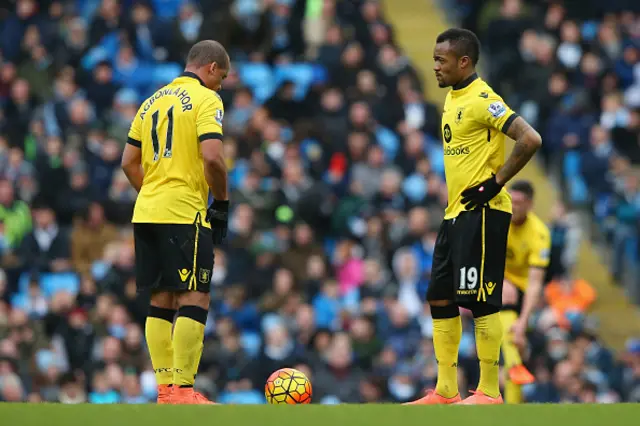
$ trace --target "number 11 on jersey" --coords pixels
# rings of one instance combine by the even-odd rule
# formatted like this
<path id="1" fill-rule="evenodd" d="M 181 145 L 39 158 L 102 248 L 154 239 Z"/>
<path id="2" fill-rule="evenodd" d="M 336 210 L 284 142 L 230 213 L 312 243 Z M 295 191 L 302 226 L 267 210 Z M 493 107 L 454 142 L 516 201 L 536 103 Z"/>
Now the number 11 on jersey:
<path id="1" fill-rule="evenodd" d="M 163 158 L 172 158 L 172 149 L 173 127 L 173 106 L 171 106 L 167 112 L 167 116 L 168 122 L 166 138 L 165 147 L 163 154 Z M 155 111 L 152 116 L 152 141 L 154 153 L 153 161 L 159 161 L 160 144 L 157 131 L 160 111 Z"/>

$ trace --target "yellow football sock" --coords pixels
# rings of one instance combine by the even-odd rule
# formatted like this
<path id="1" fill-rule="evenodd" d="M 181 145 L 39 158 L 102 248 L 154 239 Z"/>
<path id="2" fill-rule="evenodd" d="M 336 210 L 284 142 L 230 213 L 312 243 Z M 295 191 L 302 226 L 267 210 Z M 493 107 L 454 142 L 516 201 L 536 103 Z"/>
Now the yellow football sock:
<path id="1" fill-rule="evenodd" d="M 172 383 L 173 348 L 172 345 L 172 322 L 175 315 L 176 311 L 172 309 L 167 309 L 151 306 L 146 320 L 145 329 L 145 336 L 156 378 L 157 385 L 168 385 Z"/>
<path id="2" fill-rule="evenodd" d="M 508 404 L 519 404 L 523 403 L 521 386 L 514 383 L 508 378 L 505 382 L 505 402 Z"/>
<path id="3" fill-rule="evenodd" d="M 197 376 L 198 370 L 203 352 L 204 346 L 204 332 L 203 334 L 203 338 L 202 345 L 200 349 L 197 353 L 197 357 L 195 363 L 194 362 L 195 368 L 193 372 L 194 383 Z"/>
<path id="4" fill-rule="evenodd" d="M 522 364 L 522 360 L 518 348 L 513 343 L 510 333 L 511 328 L 518 318 L 517 312 L 510 310 L 500 312 L 500 317 L 502 322 L 503 336 L 504 336 L 502 344 L 502 353 L 504 358 L 505 368 L 510 368 L 513 366 Z"/>
<path id="5" fill-rule="evenodd" d="M 193 386 L 198 368 L 203 348 L 203 343 L 207 312 L 205 309 L 195 306 L 184 306 L 179 309 L 174 331 L 173 344 L 174 351 L 173 362 L 173 384 L 179 386 Z"/>
<path id="6" fill-rule="evenodd" d="M 486 395 L 495 398 L 500 395 L 499 384 L 499 363 L 500 349 L 502 338 L 502 326 L 499 312 L 474 319 L 475 327 L 476 344 L 480 367 L 480 377 L 477 389 Z"/>
<path id="7" fill-rule="evenodd" d="M 458 394 L 458 379 L 457 375 L 458 355 L 462 332 L 462 325 L 460 315 L 453 318 L 439 319 L 433 318 L 433 341 L 434 349 L 438 365 L 438 373 L 436 389 L 437 394 L 446 398 L 452 398 Z"/>

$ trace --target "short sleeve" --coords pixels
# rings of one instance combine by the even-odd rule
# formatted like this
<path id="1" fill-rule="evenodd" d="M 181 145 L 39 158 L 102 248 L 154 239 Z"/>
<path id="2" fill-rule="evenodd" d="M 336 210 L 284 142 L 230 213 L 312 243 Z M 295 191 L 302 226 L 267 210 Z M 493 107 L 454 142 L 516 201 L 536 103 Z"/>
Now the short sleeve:
<path id="1" fill-rule="evenodd" d="M 222 125 L 224 116 L 224 109 L 223 104 L 217 95 L 212 96 L 207 96 L 202 102 L 196 112 L 196 124 L 199 141 L 201 142 L 207 139 L 222 139 L 223 133 L 223 129 Z"/>
<path id="2" fill-rule="evenodd" d="M 142 133 L 142 124 L 141 111 L 139 110 L 136 115 L 131 125 L 129 130 L 127 143 L 128 143 L 141 149 Z"/>
<path id="3" fill-rule="evenodd" d="M 476 118 L 482 123 L 488 127 L 493 128 L 501 132 L 506 133 L 513 122 L 518 116 L 502 99 L 500 96 L 492 92 L 481 92 L 478 96 L 475 114 Z"/>
<path id="4" fill-rule="evenodd" d="M 545 228 L 538 231 L 534 238 L 532 238 L 532 243 L 528 261 L 530 267 L 546 268 L 548 266 L 550 258 L 551 241 L 549 230 Z"/>

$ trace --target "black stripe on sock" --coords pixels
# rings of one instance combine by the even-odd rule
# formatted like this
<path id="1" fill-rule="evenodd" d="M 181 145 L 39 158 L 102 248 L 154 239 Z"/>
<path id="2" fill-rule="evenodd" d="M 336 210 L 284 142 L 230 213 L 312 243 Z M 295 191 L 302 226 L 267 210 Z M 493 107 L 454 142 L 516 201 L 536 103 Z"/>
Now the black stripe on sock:
<path id="1" fill-rule="evenodd" d="M 204 325 L 206 325 L 207 318 L 208 314 L 208 310 L 197 306 L 190 305 L 186 306 L 181 306 L 178 311 L 178 316 L 188 317 Z"/>
<path id="2" fill-rule="evenodd" d="M 450 304 L 445 306 L 431 306 L 431 312 L 432 318 L 437 319 L 445 319 L 454 318 L 460 315 L 459 309 L 457 305 L 453 304 Z"/>
<path id="3" fill-rule="evenodd" d="M 162 319 L 168 321 L 172 324 L 177 311 L 174 309 L 161 308 L 156 306 L 150 305 L 148 313 L 148 317 L 152 317 Z"/>

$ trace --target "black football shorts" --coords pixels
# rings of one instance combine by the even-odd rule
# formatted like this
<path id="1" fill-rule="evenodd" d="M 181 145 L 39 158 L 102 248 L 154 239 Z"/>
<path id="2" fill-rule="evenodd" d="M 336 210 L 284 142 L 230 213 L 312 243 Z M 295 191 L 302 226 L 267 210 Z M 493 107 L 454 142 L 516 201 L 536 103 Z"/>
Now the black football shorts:
<path id="1" fill-rule="evenodd" d="M 438 233 L 434 250 L 431 280 L 427 293 L 427 301 L 447 300 L 454 301 L 460 306 L 470 309 L 479 303 L 487 303 L 498 308 L 502 306 L 502 289 L 506 256 L 507 240 L 510 223 L 511 214 L 501 211 L 486 208 L 460 213 L 456 218 L 443 221 Z"/>
<path id="2" fill-rule="evenodd" d="M 210 289 L 210 284 L 214 263 L 213 243 L 210 229 L 202 226 L 197 222 L 192 225 L 185 224 L 134 223 L 134 237 L 136 257 L 136 276 L 138 292 L 176 291 L 174 292 L 193 291 L 208 293 Z"/>

